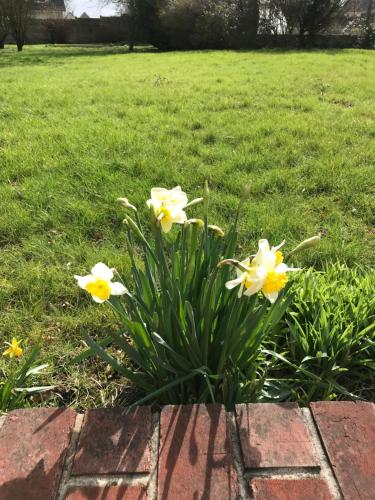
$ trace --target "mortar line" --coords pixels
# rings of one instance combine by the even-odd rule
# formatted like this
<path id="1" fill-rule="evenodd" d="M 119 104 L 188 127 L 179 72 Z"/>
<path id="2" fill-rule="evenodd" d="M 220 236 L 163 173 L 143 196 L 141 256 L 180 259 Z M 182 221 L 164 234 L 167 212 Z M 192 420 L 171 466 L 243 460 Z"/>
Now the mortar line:
<path id="1" fill-rule="evenodd" d="M 124 473 L 120 474 L 112 474 L 71 476 L 64 485 L 64 494 L 67 495 L 72 488 L 91 487 L 96 486 L 96 487 L 119 486 L 147 486 L 150 477 L 149 473 Z"/>
<path id="2" fill-rule="evenodd" d="M 287 479 L 310 478 L 315 478 L 319 477 L 320 473 L 320 467 L 300 467 L 264 467 L 260 469 L 246 469 L 244 474 L 246 479 L 263 478 L 278 478 Z"/>
<path id="3" fill-rule="evenodd" d="M 326 482 L 334 500 L 342 500 L 343 498 L 340 488 L 329 462 L 325 452 L 324 445 L 321 439 L 314 421 L 313 417 L 309 408 L 301 408 L 304 418 L 311 436 L 311 441 L 313 445 L 316 455 L 320 462 L 321 472 L 321 476 Z"/>
<path id="4" fill-rule="evenodd" d="M 235 412 L 227 412 L 227 417 L 229 424 L 231 440 L 233 455 L 233 461 L 235 469 L 237 474 L 237 478 L 239 490 L 239 496 L 241 500 L 250 500 L 251 497 L 249 487 L 246 481 L 245 476 L 242 454 L 238 432 L 236 419 Z"/>
<path id="5" fill-rule="evenodd" d="M 77 413 L 70 442 L 65 460 L 62 477 L 61 479 L 57 497 L 58 500 L 64 500 L 66 496 L 67 490 L 67 486 L 71 473 L 73 465 L 74 459 L 78 444 L 78 441 L 84 418 L 84 414 Z"/>
<path id="6" fill-rule="evenodd" d="M 159 453 L 160 429 L 160 412 L 156 412 L 152 414 L 153 430 L 150 441 L 151 455 L 151 459 L 149 481 L 147 491 L 147 499 L 152 500 L 157 500 L 158 488 L 158 475 Z"/>

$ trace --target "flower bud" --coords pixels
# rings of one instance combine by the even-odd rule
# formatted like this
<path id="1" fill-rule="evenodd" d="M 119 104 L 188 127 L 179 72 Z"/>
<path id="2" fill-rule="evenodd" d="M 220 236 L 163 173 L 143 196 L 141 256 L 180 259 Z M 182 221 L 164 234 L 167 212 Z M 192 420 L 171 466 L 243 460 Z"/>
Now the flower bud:
<path id="1" fill-rule="evenodd" d="M 118 198 L 117 201 L 118 202 L 125 208 L 131 209 L 137 212 L 137 208 L 133 205 L 131 204 L 127 198 Z"/>
<path id="2" fill-rule="evenodd" d="M 224 266 L 225 265 L 231 265 L 239 269 L 244 272 L 248 272 L 250 270 L 240 262 L 234 259 L 226 259 L 218 263 L 217 267 L 220 268 Z"/>
<path id="3" fill-rule="evenodd" d="M 291 255 L 300 251 L 302 251 L 316 246 L 320 243 L 321 239 L 321 235 L 320 234 L 313 237 L 307 239 L 302 242 L 296 247 L 291 251 L 289 255 Z"/>
<path id="4" fill-rule="evenodd" d="M 137 224 L 136 224 L 134 220 L 129 217 L 126 218 L 126 219 L 128 227 L 133 230 L 136 235 L 139 236 L 140 239 L 145 240 L 145 238 Z"/>
<path id="5" fill-rule="evenodd" d="M 187 204 L 185 207 L 186 208 L 193 206 L 202 202 L 204 200 L 201 196 L 201 198 L 197 198 L 188 203 Z"/>
<path id="6" fill-rule="evenodd" d="M 208 214 L 209 196 L 210 192 L 209 189 L 208 182 L 206 179 L 204 186 L 204 194 L 203 198 L 204 204 L 204 213 L 206 217 Z"/>
<path id="7" fill-rule="evenodd" d="M 219 227 L 215 225 L 208 225 L 208 229 L 212 231 L 214 235 L 220 237 L 224 237 L 224 231 Z"/>
<path id="8" fill-rule="evenodd" d="M 199 228 L 203 228 L 204 226 L 204 221 L 201 219 L 188 219 L 185 223 L 185 225 L 194 225 L 198 227 Z"/>

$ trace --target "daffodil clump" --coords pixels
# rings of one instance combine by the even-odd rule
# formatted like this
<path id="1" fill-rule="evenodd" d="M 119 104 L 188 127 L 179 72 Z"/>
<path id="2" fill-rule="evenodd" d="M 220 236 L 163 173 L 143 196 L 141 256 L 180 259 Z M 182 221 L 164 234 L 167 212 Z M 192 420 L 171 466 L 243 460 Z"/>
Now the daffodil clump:
<path id="1" fill-rule="evenodd" d="M 272 248 L 266 239 L 259 240 L 256 254 L 240 260 L 235 259 L 237 240 L 237 224 L 245 195 L 233 215 L 233 224 L 226 233 L 217 225 L 209 223 L 209 190 L 206 183 L 203 197 L 190 201 L 179 185 L 171 190 L 154 187 L 146 203 L 150 216 L 150 233 L 144 231 L 138 208 L 125 197 L 118 200 L 128 212 L 124 220 L 127 248 L 131 261 L 131 268 L 126 274 L 131 280 L 103 263 L 96 264 L 87 276 L 75 276 L 78 283 L 97 303 L 108 302 L 124 327 L 98 342 L 86 335 L 85 339 L 89 347 L 88 354 L 96 354 L 145 392 L 143 400 L 156 399 L 164 403 L 179 403 L 212 401 L 226 404 L 230 409 L 237 402 L 255 400 L 264 386 L 265 374 L 259 363 L 263 341 L 272 336 L 292 299 L 289 289 L 289 274 L 300 270 L 289 266 L 288 259 L 297 249 L 285 257 L 280 249 L 285 242 Z M 126 364 L 113 356 L 105 347 L 111 343 L 128 357 Z M 188 217 L 189 210 L 203 202 L 203 218 Z M 308 247 L 317 243 L 318 237 L 305 241 L 302 247 Z M 154 235 L 150 241 L 146 234 Z"/>

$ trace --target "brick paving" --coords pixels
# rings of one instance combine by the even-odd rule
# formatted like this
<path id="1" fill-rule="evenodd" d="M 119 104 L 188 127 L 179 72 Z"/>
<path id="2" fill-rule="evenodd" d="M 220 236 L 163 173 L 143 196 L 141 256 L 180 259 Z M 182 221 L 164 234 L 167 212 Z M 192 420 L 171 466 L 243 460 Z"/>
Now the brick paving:
<path id="1" fill-rule="evenodd" d="M 17 410 L 0 419 L 0 500 L 175 500 L 232 499 L 281 500 L 375 499 L 375 433 L 374 404 L 362 402 L 321 402 L 302 409 L 293 403 L 237 405 L 235 413 L 227 413 L 221 405 L 165 406 L 160 413 L 152 413 L 150 407 L 139 407 L 129 412 L 121 408 L 89 410 L 83 415 L 66 408 Z"/>

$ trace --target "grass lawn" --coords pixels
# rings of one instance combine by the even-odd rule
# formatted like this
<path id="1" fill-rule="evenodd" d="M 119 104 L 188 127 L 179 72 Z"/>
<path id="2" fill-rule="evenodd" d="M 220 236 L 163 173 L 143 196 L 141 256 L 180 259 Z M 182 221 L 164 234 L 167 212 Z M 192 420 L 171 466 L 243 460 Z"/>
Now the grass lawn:
<path id="1" fill-rule="evenodd" d="M 262 236 L 277 244 L 285 237 L 290 246 L 320 231 L 325 236 L 319 249 L 303 255 L 299 264 L 320 266 L 329 259 L 374 264 L 375 180 L 375 54 L 359 50 L 297 52 L 262 51 L 236 52 L 126 53 L 125 49 L 113 47 L 36 47 L 26 47 L 21 55 L 12 48 L 0 52 L 0 339 L 7 340 L 14 335 L 24 339 L 42 337 L 52 379 L 62 385 L 59 391 L 64 402 L 89 406 L 111 403 L 118 384 L 99 362 L 91 361 L 79 366 L 68 366 L 68 360 L 82 348 L 81 331 L 100 337 L 116 322 L 107 308 L 94 305 L 77 287 L 72 274 L 84 274 L 99 260 L 126 272 L 129 261 L 125 253 L 122 221 L 124 212 L 115 202 L 117 197 L 128 196 L 132 203 L 142 206 L 152 186 L 172 187 L 180 183 L 191 198 L 200 196 L 204 180 L 208 177 L 212 190 L 211 222 L 225 228 L 233 215 L 241 189 L 249 183 L 252 193 L 241 222 L 244 253 L 255 248 L 254 241 Z"/>

